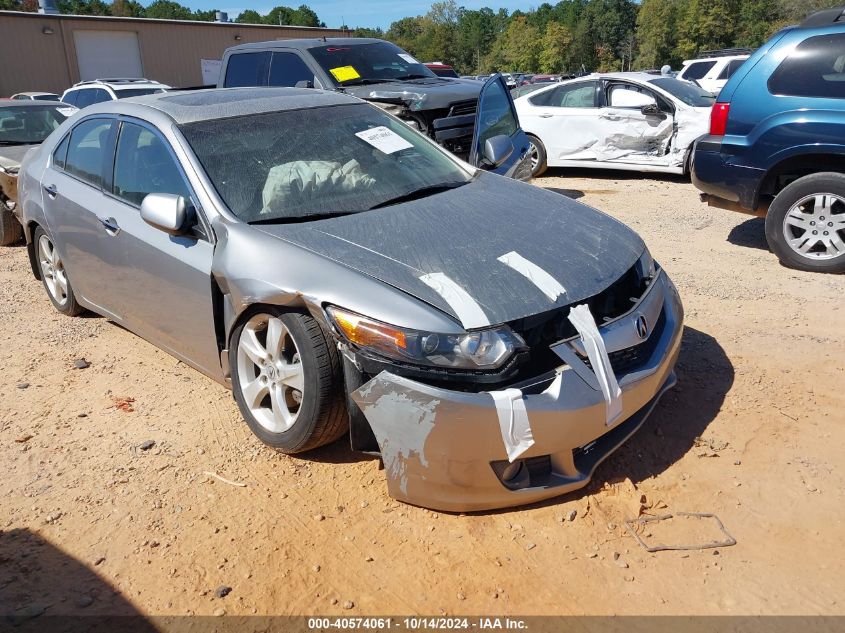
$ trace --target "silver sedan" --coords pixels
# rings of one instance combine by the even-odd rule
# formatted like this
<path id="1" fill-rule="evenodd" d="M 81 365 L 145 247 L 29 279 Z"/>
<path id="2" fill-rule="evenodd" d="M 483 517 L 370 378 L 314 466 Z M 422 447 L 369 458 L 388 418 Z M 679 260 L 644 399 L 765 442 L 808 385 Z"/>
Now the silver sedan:
<path id="1" fill-rule="evenodd" d="M 381 453 L 391 496 L 437 509 L 462 511 L 529 503 L 586 485 L 595 467 L 639 427 L 675 379 L 673 368 L 679 350 L 683 313 L 676 289 L 634 232 L 608 216 L 559 195 L 470 167 L 383 110 L 344 94 L 304 89 L 251 88 L 163 94 L 93 105 L 66 121 L 22 164 L 18 215 L 25 231 L 33 271 L 57 310 L 71 316 L 88 309 L 113 320 L 230 388 L 248 425 L 263 442 L 292 454 L 312 449 L 347 435 L 354 449 Z M 479 151 L 488 165 L 500 164 L 514 150 L 507 136 L 496 134 L 499 112 L 480 112 Z"/>

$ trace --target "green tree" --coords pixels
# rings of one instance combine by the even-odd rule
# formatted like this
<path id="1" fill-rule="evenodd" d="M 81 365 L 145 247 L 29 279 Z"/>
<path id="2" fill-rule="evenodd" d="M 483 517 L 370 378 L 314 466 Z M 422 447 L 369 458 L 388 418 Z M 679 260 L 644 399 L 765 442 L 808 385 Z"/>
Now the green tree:
<path id="1" fill-rule="evenodd" d="M 546 73 L 554 73 L 563 70 L 566 57 L 569 48 L 572 42 L 572 34 L 566 26 L 554 21 L 547 21 L 539 55 L 539 71 Z"/>
<path id="2" fill-rule="evenodd" d="M 264 24 L 275 25 L 288 25 L 292 24 L 294 9 L 284 6 L 277 6 L 272 9 L 264 19 Z"/>
<path id="3" fill-rule="evenodd" d="M 380 28 L 359 28 L 354 29 L 352 33 L 352 37 L 369 38 L 374 38 L 383 39 L 385 35 L 384 31 Z"/>
<path id="4" fill-rule="evenodd" d="M 164 19 L 192 20 L 194 16 L 191 10 L 171 0 L 154 0 L 146 9 L 145 13 L 147 18 Z"/>
<path id="5" fill-rule="evenodd" d="M 640 68 L 661 68 L 665 63 L 677 67 L 681 60 L 676 51 L 678 38 L 678 24 L 683 14 L 684 7 L 681 0 L 644 0 L 640 6 L 637 18 L 637 37 L 639 49 L 639 54 L 636 59 L 636 65 Z"/>
<path id="6" fill-rule="evenodd" d="M 57 6 L 61 14 L 82 15 L 93 15 L 106 16 L 111 15 L 111 6 L 100 0 L 59 0 Z"/>
<path id="7" fill-rule="evenodd" d="M 111 13 L 113 16 L 128 17 L 145 17 L 145 11 L 144 7 L 141 3 L 134 0 L 113 0 L 111 7 Z"/>
<path id="8" fill-rule="evenodd" d="M 739 0 L 690 0 L 686 13 L 680 25 L 678 52 L 684 57 L 691 57 L 703 50 L 729 48 L 733 46 L 736 39 L 739 8 Z"/>
<path id="9" fill-rule="evenodd" d="M 494 47 L 500 55 L 499 63 L 504 62 L 507 66 L 495 68 L 497 70 L 531 72 L 537 70 L 541 44 L 541 38 L 538 29 L 530 24 L 524 15 L 515 15 L 510 21 L 506 30 L 499 36 Z"/>
<path id="10" fill-rule="evenodd" d="M 484 58 L 488 56 L 497 34 L 498 22 L 496 15 L 491 9 L 485 7 L 477 11 L 464 10 L 458 18 L 457 27 L 457 49 L 455 62 L 463 71 L 475 74 L 482 72 Z"/>
<path id="11" fill-rule="evenodd" d="M 237 23 L 250 24 L 261 24 L 264 22 L 264 18 L 261 14 L 256 11 L 251 9 L 248 9 L 243 11 L 233 20 Z"/>
<path id="12" fill-rule="evenodd" d="M 321 23 L 317 14 L 310 8 L 306 5 L 300 5 L 296 10 L 292 11 L 290 24 L 299 26 L 318 27 L 322 26 L 325 27 L 325 24 Z"/>

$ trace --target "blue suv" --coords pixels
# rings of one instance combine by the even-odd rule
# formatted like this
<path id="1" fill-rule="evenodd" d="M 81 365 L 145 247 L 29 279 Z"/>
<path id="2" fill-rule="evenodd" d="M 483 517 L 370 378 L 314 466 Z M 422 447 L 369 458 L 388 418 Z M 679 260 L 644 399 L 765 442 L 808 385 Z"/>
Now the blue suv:
<path id="1" fill-rule="evenodd" d="M 723 88 L 712 111 L 710 133 L 698 140 L 693 157 L 692 179 L 705 201 L 712 206 L 764 215 L 766 236 L 770 248 L 785 266 L 810 271 L 845 272 L 845 7 L 814 13 L 799 26 L 782 29 L 746 61 Z"/>

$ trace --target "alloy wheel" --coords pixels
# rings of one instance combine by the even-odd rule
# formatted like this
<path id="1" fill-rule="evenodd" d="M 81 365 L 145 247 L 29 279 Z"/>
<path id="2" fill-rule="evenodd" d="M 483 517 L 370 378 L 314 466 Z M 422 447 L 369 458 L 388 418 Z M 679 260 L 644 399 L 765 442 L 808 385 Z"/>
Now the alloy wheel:
<path id="1" fill-rule="evenodd" d="M 304 373 L 297 345 L 288 329 L 279 318 L 265 314 L 259 314 L 250 319 L 244 327 L 239 339 L 237 354 L 239 386 L 245 402 L 252 415 L 259 424 L 272 433 L 279 433 L 289 430 L 297 420 L 302 400 L 304 384 Z"/>
<path id="2" fill-rule="evenodd" d="M 783 231 L 785 239 L 790 248 L 802 257 L 815 260 L 829 260 L 845 254 L 845 199 L 837 195 L 824 193 L 808 196 L 800 200 L 790 208 L 783 221 Z"/>
<path id="3" fill-rule="evenodd" d="M 38 257 L 40 269 L 48 291 L 55 302 L 60 306 L 64 306 L 68 300 L 68 282 L 63 263 L 57 250 L 51 241 L 46 235 L 42 235 L 38 242 Z"/>

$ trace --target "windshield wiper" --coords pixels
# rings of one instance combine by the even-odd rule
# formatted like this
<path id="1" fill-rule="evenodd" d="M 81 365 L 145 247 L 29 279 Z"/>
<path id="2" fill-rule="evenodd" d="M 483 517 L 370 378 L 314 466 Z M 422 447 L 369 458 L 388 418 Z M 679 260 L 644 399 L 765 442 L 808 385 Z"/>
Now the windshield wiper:
<path id="1" fill-rule="evenodd" d="M 31 141 L 18 141 L 0 140 L 0 146 L 14 146 L 23 145 L 38 144 Z"/>
<path id="2" fill-rule="evenodd" d="M 361 211 L 338 211 L 340 212 L 319 213 L 307 214 L 299 216 L 285 217 L 274 217 L 254 220 L 247 223 L 251 225 L 280 224 L 304 222 L 343 216 L 350 215 Z"/>
<path id="3" fill-rule="evenodd" d="M 462 186 L 468 183 L 462 181 L 457 182 L 443 183 L 424 187 L 381 202 L 371 207 L 370 210 L 381 208 L 429 196 Z"/>
<path id="4" fill-rule="evenodd" d="M 368 85 L 373 84 L 384 83 L 392 81 L 388 79 L 366 78 L 357 79 L 348 81 L 342 83 L 340 87 L 345 87 L 355 85 Z"/>
<path id="5" fill-rule="evenodd" d="M 396 77 L 393 79 L 403 81 L 401 80 L 424 79 L 428 79 L 433 77 L 428 75 L 418 74 L 407 74 L 409 75 L 404 75 Z"/>

